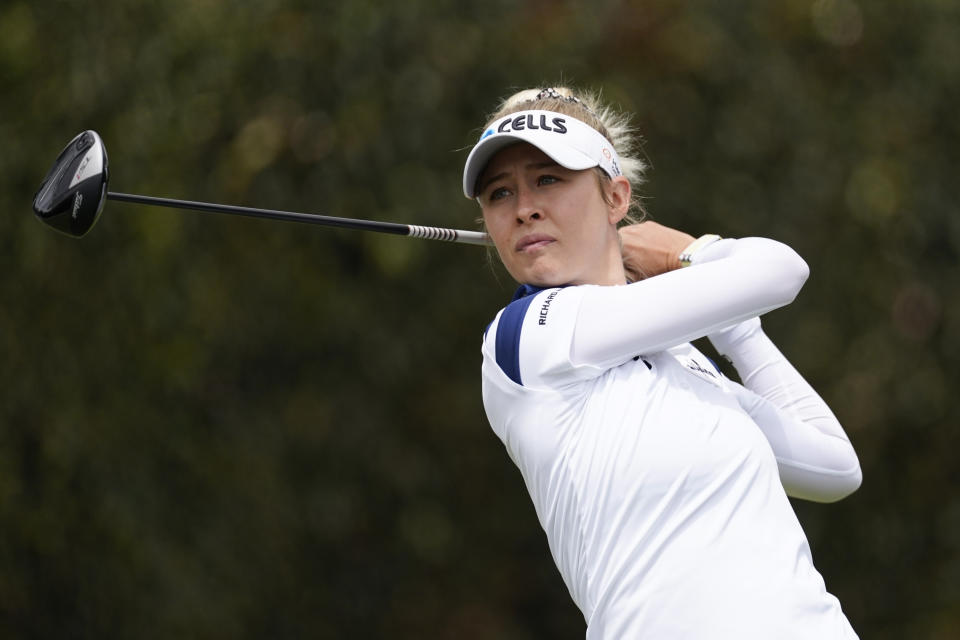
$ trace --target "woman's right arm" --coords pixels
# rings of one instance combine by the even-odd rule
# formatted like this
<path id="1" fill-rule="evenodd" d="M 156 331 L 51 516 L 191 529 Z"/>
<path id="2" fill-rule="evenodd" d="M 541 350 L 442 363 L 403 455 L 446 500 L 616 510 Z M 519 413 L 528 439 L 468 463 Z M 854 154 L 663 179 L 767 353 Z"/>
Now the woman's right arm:
<path id="1" fill-rule="evenodd" d="M 580 304 L 571 347 L 570 360 L 573 365 L 589 365 L 602 368 L 614 366 L 637 354 L 652 353 L 695 339 L 792 302 L 809 274 L 808 266 L 791 248 L 779 242 L 762 238 L 721 239 L 699 251 L 688 268 L 679 268 L 624 286 L 602 287 L 586 287 Z M 630 253 L 631 243 L 624 241 L 624 250 L 628 261 L 638 262 Z"/>

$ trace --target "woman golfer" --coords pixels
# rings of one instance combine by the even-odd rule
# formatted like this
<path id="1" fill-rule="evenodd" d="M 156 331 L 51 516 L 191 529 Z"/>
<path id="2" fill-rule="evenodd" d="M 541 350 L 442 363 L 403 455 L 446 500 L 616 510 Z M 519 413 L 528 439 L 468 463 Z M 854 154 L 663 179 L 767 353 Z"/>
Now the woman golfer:
<path id="1" fill-rule="evenodd" d="M 535 89 L 516 94 L 503 103 L 466 159 L 463 192 L 480 203 L 485 225 L 507 270 L 521 285 L 512 302 L 496 315 L 483 339 L 483 399 L 488 419 L 522 474 L 560 573 L 587 622 L 587 638 L 636 639 L 856 639 L 837 599 L 827 592 L 787 496 L 825 502 L 841 499 L 858 488 L 862 478 L 856 453 L 830 409 L 763 333 L 758 315 L 792 302 L 809 274 L 806 263 L 789 247 L 769 239 L 695 237 L 649 221 L 617 228 L 633 206 L 644 165 L 634 156 L 624 120 L 588 96 L 575 97 L 568 89 Z M 727 379 L 689 341 L 704 336 L 732 363 L 745 385 Z"/>

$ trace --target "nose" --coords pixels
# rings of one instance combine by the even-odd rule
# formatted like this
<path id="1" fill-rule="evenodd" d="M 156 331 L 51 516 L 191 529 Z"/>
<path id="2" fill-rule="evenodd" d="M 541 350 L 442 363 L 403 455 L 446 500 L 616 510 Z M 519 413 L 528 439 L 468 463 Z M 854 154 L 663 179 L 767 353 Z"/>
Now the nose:
<path id="1" fill-rule="evenodd" d="M 542 209 L 532 196 L 528 189 L 520 188 L 517 199 L 517 209 L 516 213 L 518 226 L 534 220 L 540 220 L 543 216 Z"/>

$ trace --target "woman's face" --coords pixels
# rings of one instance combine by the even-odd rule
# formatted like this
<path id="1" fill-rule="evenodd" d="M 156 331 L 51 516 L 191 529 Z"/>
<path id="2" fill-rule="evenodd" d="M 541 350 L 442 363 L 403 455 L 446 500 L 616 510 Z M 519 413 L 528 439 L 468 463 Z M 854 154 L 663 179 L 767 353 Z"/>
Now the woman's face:
<path id="1" fill-rule="evenodd" d="M 478 197 L 486 227 L 507 270 L 518 282 L 547 287 L 569 284 L 623 284 L 625 280 L 616 223 L 626 214 L 630 199 L 630 183 L 622 177 L 600 183 L 593 169 L 574 171 L 563 168 L 534 146 L 526 143 L 519 143 L 506 148 L 495 155 L 481 175 L 478 184 Z M 606 202 L 601 187 L 608 193 Z"/>

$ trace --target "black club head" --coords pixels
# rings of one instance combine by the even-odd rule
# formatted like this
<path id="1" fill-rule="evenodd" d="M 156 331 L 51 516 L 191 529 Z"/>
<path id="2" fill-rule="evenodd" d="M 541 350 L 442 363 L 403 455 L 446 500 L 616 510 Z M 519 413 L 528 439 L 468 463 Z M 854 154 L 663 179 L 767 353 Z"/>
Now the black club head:
<path id="1" fill-rule="evenodd" d="M 98 218 L 106 198 L 108 175 L 108 162 L 105 147 L 99 135 L 94 131 L 88 130 L 75 137 L 62 151 L 41 184 L 33 203 L 33 210 L 40 220 L 57 230 L 74 237 L 82 237 L 90 230 Z"/>

